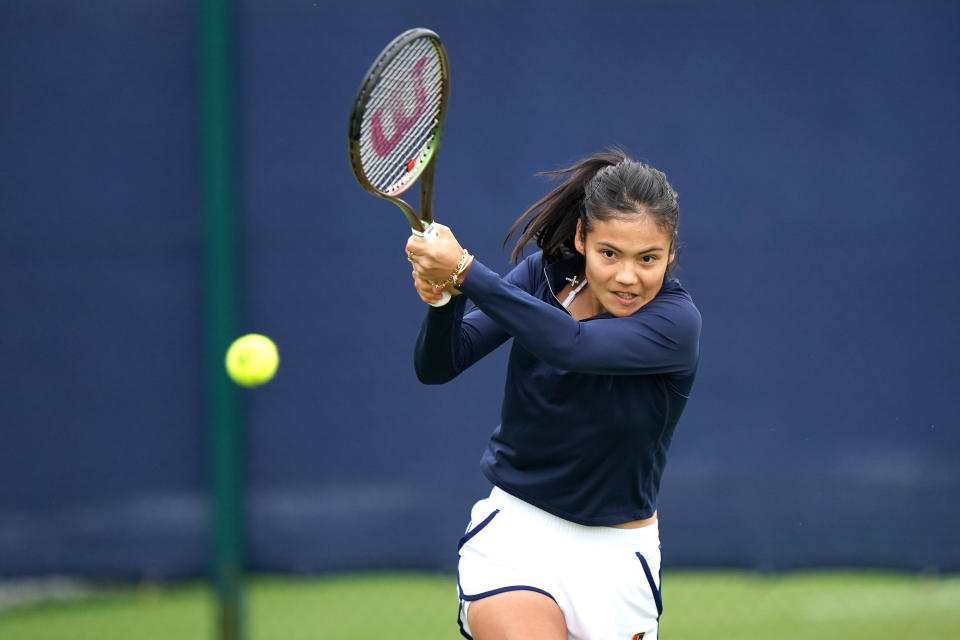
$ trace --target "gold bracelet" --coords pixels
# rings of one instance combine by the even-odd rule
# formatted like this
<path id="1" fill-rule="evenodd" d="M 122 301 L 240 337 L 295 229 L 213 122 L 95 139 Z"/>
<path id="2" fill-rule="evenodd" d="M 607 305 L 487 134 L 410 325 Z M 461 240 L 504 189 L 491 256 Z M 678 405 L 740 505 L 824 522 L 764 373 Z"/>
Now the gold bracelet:
<path id="1" fill-rule="evenodd" d="M 467 250 L 463 248 L 463 252 L 460 260 L 455 270 L 445 281 L 432 283 L 434 289 L 438 291 L 445 288 L 449 285 L 456 286 L 465 269 L 472 261 L 473 256 L 469 254 Z"/>
<path id="2" fill-rule="evenodd" d="M 465 255 L 458 267 L 456 271 L 452 276 L 452 283 L 454 287 L 458 285 L 462 281 L 462 277 L 467 268 L 471 265 L 474 258 L 475 257 L 469 254 L 464 250 Z"/>

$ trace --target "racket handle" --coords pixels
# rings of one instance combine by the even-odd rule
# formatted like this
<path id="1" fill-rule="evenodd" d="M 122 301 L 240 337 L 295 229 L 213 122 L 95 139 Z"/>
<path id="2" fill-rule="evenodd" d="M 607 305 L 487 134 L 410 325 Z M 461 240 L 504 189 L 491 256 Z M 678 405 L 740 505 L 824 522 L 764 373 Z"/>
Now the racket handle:
<path id="1" fill-rule="evenodd" d="M 412 230 L 412 237 L 425 242 L 435 242 L 438 236 L 438 232 L 432 222 L 428 223 L 424 222 L 425 227 L 423 232 Z M 432 306 L 439 307 L 446 305 L 450 300 L 452 296 L 448 291 L 443 291 L 440 301 L 428 303 Z"/>

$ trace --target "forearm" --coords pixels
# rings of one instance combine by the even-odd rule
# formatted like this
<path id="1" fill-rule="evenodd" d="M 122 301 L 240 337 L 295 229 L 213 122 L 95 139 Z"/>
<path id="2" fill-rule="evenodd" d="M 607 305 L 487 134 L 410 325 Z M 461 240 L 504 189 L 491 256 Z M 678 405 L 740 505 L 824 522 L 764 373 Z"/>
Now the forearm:
<path id="1" fill-rule="evenodd" d="M 461 292 L 470 298 L 481 309 L 527 349 L 548 363 L 552 364 L 562 346 L 574 344 L 580 329 L 580 323 L 565 311 L 547 304 L 517 287 L 501 281 L 497 274 L 478 261 L 474 260 L 459 286 Z"/>
<path id="2" fill-rule="evenodd" d="M 464 296 L 456 296 L 447 305 L 440 307 L 431 307 L 423 321 L 416 342 L 414 352 L 414 366 L 417 377 L 423 384 L 442 384 L 452 379 L 462 371 L 457 365 L 454 335 L 461 323 L 463 310 L 466 300 Z"/>

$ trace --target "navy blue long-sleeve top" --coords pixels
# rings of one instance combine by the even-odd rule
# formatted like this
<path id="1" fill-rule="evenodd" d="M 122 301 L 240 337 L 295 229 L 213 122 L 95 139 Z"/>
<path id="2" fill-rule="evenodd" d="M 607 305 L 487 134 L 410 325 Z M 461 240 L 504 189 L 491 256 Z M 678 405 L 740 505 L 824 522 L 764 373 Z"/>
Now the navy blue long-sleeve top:
<path id="1" fill-rule="evenodd" d="M 692 387 L 699 358 L 700 315 L 689 294 L 673 279 L 667 277 L 657 295 L 630 317 L 616 317 L 606 312 L 579 322 L 555 299 L 567 277 L 575 273 L 578 261 L 573 258 L 544 265 L 540 251 L 526 258 L 503 279 L 475 259 L 457 296 L 446 306 L 428 310 L 415 346 L 415 368 L 420 381 L 433 385 L 448 381 L 512 337 L 500 422 L 481 458 L 481 470 L 492 483 L 507 492 L 561 518 L 584 525 L 612 525 L 651 517 L 657 508 L 657 498 L 669 444 Z"/>

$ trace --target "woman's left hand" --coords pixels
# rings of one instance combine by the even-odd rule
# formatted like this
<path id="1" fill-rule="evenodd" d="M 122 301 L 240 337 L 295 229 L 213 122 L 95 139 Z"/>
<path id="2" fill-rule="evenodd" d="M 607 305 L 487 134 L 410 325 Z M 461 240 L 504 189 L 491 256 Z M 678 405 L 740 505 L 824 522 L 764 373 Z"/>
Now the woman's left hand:
<path id="1" fill-rule="evenodd" d="M 437 232 L 436 238 L 432 241 L 427 241 L 411 236 L 408 240 L 405 247 L 408 258 L 414 268 L 415 279 L 432 282 L 444 282 L 455 272 L 463 255 L 463 249 L 449 228 L 443 225 L 434 223 L 434 228 Z"/>

